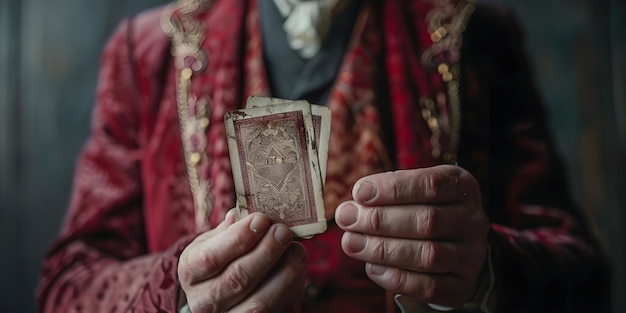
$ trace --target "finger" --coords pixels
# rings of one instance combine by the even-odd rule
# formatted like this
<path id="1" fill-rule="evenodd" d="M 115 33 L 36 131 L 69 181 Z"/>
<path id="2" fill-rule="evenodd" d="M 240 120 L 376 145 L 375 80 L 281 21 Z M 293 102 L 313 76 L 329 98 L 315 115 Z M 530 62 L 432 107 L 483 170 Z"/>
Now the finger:
<path id="1" fill-rule="evenodd" d="M 353 199 L 358 202 L 370 205 L 393 204 L 422 203 L 440 203 L 445 204 L 461 202 L 470 196 L 475 197 L 480 197 L 476 180 L 468 172 L 457 166 L 444 165 L 434 167 L 374 174 L 360 179 L 353 188 Z"/>
<path id="2" fill-rule="evenodd" d="M 335 212 L 335 219 L 338 226 L 344 230 L 382 236 L 412 239 L 426 239 L 455 240 L 485 237 L 488 230 L 486 218 L 483 213 L 475 210 L 468 210 L 464 205 L 393 205 L 385 207 L 381 206 L 370 207 L 359 204 L 353 201 L 348 201 L 341 204 Z"/>
<path id="3" fill-rule="evenodd" d="M 260 213 L 256 213 L 250 215 L 239 221 L 233 224 L 223 223 L 222 229 L 209 232 L 212 236 L 203 237 L 199 237 L 197 242 L 194 241 L 181 255 L 179 269 L 179 277 L 182 283 L 188 286 L 194 285 L 212 277 L 223 270 L 230 262 L 251 250 L 263 236 L 271 224 L 268 217 Z"/>
<path id="4" fill-rule="evenodd" d="M 227 227 L 235 223 L 236 222 L 237 214 L 237 209 L 233 208 L 234 209 L 230 209 L 226 214 L 223 223 L 219 224 L 222 225 L 223 225 Z"/>
<path id="5" fill-rule="evenodd" d="M 481 269 L 486 253 L 486 245 L 421 240 L 394 239 L 372 236 L 368 236 L 356 233 L 347 232 L 342 236 L 341 247 L 348 256 L 362 261 L 425 273 L 448 273 L 463 277 L 471 277 Z"/>
<path id="6" fill-rule="evenodd" d="M 292 243 L 289 250 L 283 257 L 277 269 L 246 299 L 232 308 L 229 312 L 280 312 L 286 309 L 298 296 L 302 291 L 306 279 L 305 264 L 307 256 L 305 249 L 300 243 Z"/>
<path id="7" fill-rule="evenodd" d="M 283 224 L 274 224 L 255 248 L 241 257 L 235 260 L 219 275 L 207 282 L 216 286 L 210 290 L 211 296 L 215 299 L 220 299 L 225 309 L 239 302 L 243 299 L 251 292 L 276 264 L 287 249 L 292 239 L 292 234 L 288 227 Z"/>
<path id="8" fill-rule="evenodd" d="M 411 297 L 425 303 L 432 303 L 452 307 L 460 307 L 471 300 L 474 290 L 475 280 L 457 277 L 452 275 L 440 274 L 426 274 L 368 263 L 366 266 L 366 272 L 370 279 L 385 289 L 393 293 L 397 293 Z"/>

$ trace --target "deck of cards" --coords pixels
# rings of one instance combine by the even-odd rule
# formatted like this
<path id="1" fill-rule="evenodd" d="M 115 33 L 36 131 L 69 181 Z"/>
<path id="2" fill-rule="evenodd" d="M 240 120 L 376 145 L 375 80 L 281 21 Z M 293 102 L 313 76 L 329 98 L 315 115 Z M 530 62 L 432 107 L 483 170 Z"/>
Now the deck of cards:
<path id="1" fill-rule="evenodd" d="M 303 100 L 293 101 L 274 98 L 253 96 L 248 98 L 245 109 L 229 112 L 225 116 L 225 121 L 237 201 L 238 218 L 242 218 L 254 212 L 261 212 L 267 215 L 273 222 L 286 224 L 297 237 L 307 237 L 325 232 L 327 226 L 323 197 L 330 130 L 330 111 L 326 106 L 313 105 Z"/>

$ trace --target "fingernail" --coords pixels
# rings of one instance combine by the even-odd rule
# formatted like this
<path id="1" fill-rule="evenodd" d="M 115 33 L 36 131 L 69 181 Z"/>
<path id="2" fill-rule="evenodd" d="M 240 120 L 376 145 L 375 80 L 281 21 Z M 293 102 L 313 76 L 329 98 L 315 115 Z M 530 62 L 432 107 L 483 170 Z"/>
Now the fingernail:
<path id="1" fill-rule="evenodd" d="M 281 245 L 284 245 L 290 242 L 292 238 L 291 231 L 284 225 L 279 225 L 276 228 L 274 235 L 275 241 Z"/>
<path id="2" fill-rule="evenodd" d="M 375 264 L 368 263 L 370 268 L 370 273 L 374 275 L 382 275 L 386 272 L 387 268 L 386 266 L 383 266 Z"/>
<path id="3" fill-rule="evenodd" d="M 363 181 L 358 184 L 357 189 L 355 195 L 355 200 L 360 202 L 364 202 L 372 200 L 376 195 L 377 192 L 376 187 L 373 183 L 367 181 Z"/>
<path id="4" fill-rule="evenodd" d="M 357 234 L 351 234 L 348 241 L 348 247 L 347 247 L 352 253 L 356 253 L 362 251 L 365 247 L 366 243 L 366 239 L 365 236 Z"/>
<path id="5" fill-rule="evenodd" d="M 261 214 L 256 214 L 253 218 L 250 224 L 250 227 L 251 231 L 258 234 L 263 233 L 268 229 L 269 225 L 269 219 L 265 217 Z"/>
<path id="6" fill-rule="evenodd" d="M 234 222 L 236 218 L 236 214 L 235 209 L 230 209 L 226 214 L 224 220 L 230 224 L 234 223 Z"/>
<path id="7" fill-rule="evenodd" d="M 337 221 L 340 225 L 345 227 L 353 224 L 357 222 L 358 216 L 358 208 L 352 204 L 348 203 L 347 203 L 339 207 Z"/>
<path id="8" fill-rule="evenodd" d="M 290 250 L 296 259 L 302 262 L 306 257 L 307 254 L 305 249 L 302 245 L 298 244 L 294 244 L 291 248 Z"/>

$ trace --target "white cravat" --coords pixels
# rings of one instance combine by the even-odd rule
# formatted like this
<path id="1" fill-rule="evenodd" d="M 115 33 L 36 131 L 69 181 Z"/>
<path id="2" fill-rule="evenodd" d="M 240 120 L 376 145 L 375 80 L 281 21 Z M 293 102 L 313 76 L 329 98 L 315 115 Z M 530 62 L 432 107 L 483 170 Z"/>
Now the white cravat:
<path id="1" fill-rule="evenodd" d="M 313 57 L 320 51 L 322 43 L 329 30 L 332 16 L 332 12 L 339 0 L 273 0 L 279 11 L 286 20 L 282 26 L 287 35 L 287 40 L 290 47 L 304 58 L 309 59 Z"/>

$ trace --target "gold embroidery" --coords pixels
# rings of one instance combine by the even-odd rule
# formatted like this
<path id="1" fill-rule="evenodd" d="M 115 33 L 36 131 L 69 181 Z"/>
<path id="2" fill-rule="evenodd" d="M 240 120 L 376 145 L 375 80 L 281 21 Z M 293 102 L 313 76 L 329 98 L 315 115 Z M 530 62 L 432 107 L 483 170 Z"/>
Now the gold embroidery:
<path id="1" fill-rule="evenodd" d="M 177 105 L 180 130 L 187 173 L 194 202 L 196 225 L 198 230 L 207 229 L 208 221 L 213 209 L 213 200 L 210 193 L 211 183 L 208 171 L 210 160 L 206 154 L 207 142 L 207 129 L 210 123 L 209 107 L 210 103 L 208 99 L 203 97 L 199 99 L 191 92 L 193 74 L 203 71 L 207 67 L 208 57 L 201 47 L 205 37 L 205 26 L 197 17 L 197 13 L 209 9 L 214 2 L 210 0 L 179 0 L 176 4 L 172 4 L 164 11 L 161 22 L 162 30 L 172 38 L 172 53 L 177 71 Z"/>
<path id="2" fill-rule="evenodd" d="M 460 136 L 461 120 L 461 107 L 459 89 L 460 63 L 460 49 L 462 45 L 462 35 L 469 19 L 475 8 L 473 1 L 461 2 L 455 7 L 452 0 L 423 0 L 434 4 L 435 8 L 427 15 L 427 25 L 433 44 L 422 53 L 422 63 L 427 68 L 436 68 L 446 86 L 447 94 L 438 93 L 435 100 L 425 98 L 421 99 L 423 117 L 431 130 L 431 136 L 432 156 L 437 159 L 441 159 L 444 163 L 455 163 L 457 159 L 456 152 Z M 441 141 L 444 134 L 449 138 L 444 145 Z"/>

